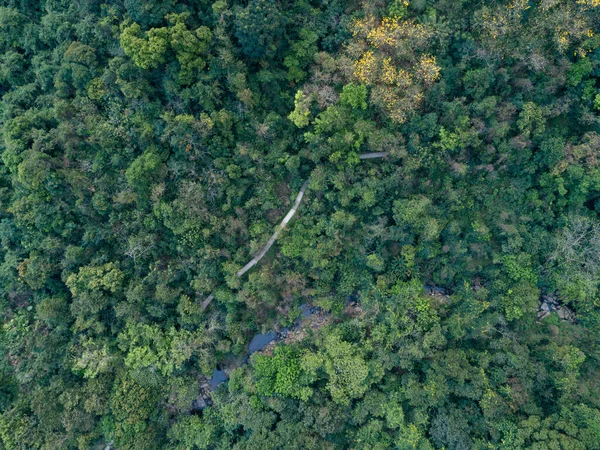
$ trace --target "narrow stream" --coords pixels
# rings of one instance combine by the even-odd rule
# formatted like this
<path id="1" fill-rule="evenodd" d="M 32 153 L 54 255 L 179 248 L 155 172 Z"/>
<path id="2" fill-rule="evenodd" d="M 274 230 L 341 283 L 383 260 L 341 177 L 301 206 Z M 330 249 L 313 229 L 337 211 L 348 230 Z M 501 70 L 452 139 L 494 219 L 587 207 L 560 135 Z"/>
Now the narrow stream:
<path id="1" fill-rule="evenodd" d="M 269 332 L 264 334 L 258 334 L 254 336 L 249 345 L 249 354 L 256 352 L 261 350 L 274 340 L 278 339 L 278 333 L 274 331 Z"/>
<path id="2" fill-rule="evenodd" d="M 245 361 L 254 353 L 262 350 L 274 341 L 278 341 L 285 338 L 291 332 L 301 327 L 305 319 L 320 311 L 318 307 L 312 306 L 308 304 L 303 304 L 299 306 L 300 316 L 290 328 L 285 328 L 278 332 L 273 330 L 266 333 L 261 333 L 254 336 L 249 344 L 245 357 Z M 220 369 L 215 369 L 208 383 L 208 390 L 213 391 L 229 379 L 225 371 Z M 427 295 L 439 295 L 444 296 L 451 295 L 451 290 L 437 286 L 425 285 L 423 288 Z M 194 404 L 192 411 L 200 411 L 211 404 L 210 391 L 203 396 L 202 394 Z M 348 296 L 348 302 L 355 302 L 360 298 L 356 295 Z"/>

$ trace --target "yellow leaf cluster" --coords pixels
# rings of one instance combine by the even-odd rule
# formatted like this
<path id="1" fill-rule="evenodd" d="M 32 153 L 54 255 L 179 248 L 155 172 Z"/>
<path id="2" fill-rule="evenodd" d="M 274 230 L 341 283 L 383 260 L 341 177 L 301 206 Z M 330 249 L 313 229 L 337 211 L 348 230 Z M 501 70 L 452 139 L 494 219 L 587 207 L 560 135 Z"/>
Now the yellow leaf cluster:
<path id="1" fill-rule="evenodd" d="M 406 119 L 406 115 L 402 108 L 400 108 L 400 99 L 392 89 L 388 87 L 388 88 L 381 89 L 380 96 L 381 100 L 390 114 L 390 118 L 395 121 L 399 123 L 403 123 Z"/>
<path id="2" fill-rule="evenodd" d="M 397 69 L 393 64 L 391 58 L 386 58 L 383 60 L 382 67 L 381 80 L 385 83 L 391 85 L 395 84 L 397 75 Z"/>
<path id="3" fill-rule="evenodd" d="M 412 86 L 401 94 L 400 96 L 397 89 L 391 86 L 377 86 L 372 90 L 377 103 L 380 103 L 385 109 L 391 120 L 397 123 L 402 123 L 406 121 L 409 112 L 415 110 L 421 103 L 424 97 L 423 92 L 416 86 Z"/>
<path id="4" fill-rule="evenodd" d="M 373 16 L 368 16 L 362 19 L 355 19 L 352 21 L 351 28 L 354 37 L 362 36 L 368 34 L 370 30 L 374 27 L 374 22 L 375 20 Z"/>
<path id="5" fill-rule="evenodd" d="M 436 81 L 440 78 L 440 73 L 441 69 L 437 64 L 435 57 L 430 55 L 424 55 L 419 59 L 417 69 L 417 73 L 425 84 L 431 84 Z"/>
<path id="6" fill-rule="evenodd" d="M 361 37 L 365 39 L 368 45 L 377 49 L 382 49 L 386 47 L 396 47 L 404 41 L 410 41 L 421 42 L 431 37 L 432 32 L 422 24 L 417 24 L 411 21 L 404 21 L 399 17 L 385 17 L 379 22 L 372 16 L 365 17 L 367 18 L 354 20 L 351 27 L 353 32 L 353 37 Z"/>
<path id="7" fill-rule="evenodd" d="M 382 21 L 381 25 L 369 31 L 367 35 L 367 41 L 372 45 L 379 49 L 383 45 L 394 45 L 396 39 L 396 35 L 400 28 L 399 22 L 397 18 L 385 17 Z"/>
<path id="8" fill-rule="evenodd" d="M 577 3 L 583 5 L 592 7 L 596 7 L 600 6 L 600 0 L 577 0 Z"/>
<path id="9" fill-rule="evenodd" d="M 432 32 L 423 25 L 396 17 L 388 17 L 378 20 L 371 16 L 353 22 L 352 27 L 353 35 L 362 51 L 353 55 L 354 63 L 354 77 L 363 84 L 373 87 L 372 96 L 375 103 L 381 105 L 395 122 L 402 123 L 408 118 L 407 114 L 418 107 L 423 97 L 422 89 L 440 79 L 440 69 L 434 56 L 422 53 L 422 49 L 427 47 Z"/>
<path id="10" fill-rule="evenodd" d="M 397 73 L 396 72 L 396 77 L 395 82 L 398 87 L 402 89 L 406 89 L 410 86 L 413 85 L 413 77 L 410 73 L 403 69 L 399 69 Z"/>
<path id="11" fill-rule="evenodd" d="M 565 50 L 569 45 L 570 44 L 568 32 L 564 31 L 558 35 L 557 40 L 557 44 L 558 48 L 561 52 Z"/>
<path id="12" fill-rule="evenodd" d="M 372 83 L 376 77 L 378 72 L 378 64 L 374 54 L 372 51 L 366 51 L 355 64 L 354 71 L 354 75 L 358 80 L 367 85 Z"/>

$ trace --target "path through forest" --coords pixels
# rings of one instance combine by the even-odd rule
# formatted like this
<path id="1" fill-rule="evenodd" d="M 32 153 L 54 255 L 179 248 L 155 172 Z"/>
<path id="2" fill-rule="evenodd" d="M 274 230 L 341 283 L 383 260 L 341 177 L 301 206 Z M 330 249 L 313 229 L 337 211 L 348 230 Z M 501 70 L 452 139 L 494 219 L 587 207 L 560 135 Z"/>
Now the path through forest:
<path id="1" fill-rule="evenodd" d="M 288 212 L 282 221 L 277 227 L 275 231 L 260 252 L 255 255 L 251 260 L 236 273 L 237 278 L 242 276 L 262 259 L 270 249 L 289 222 L 295 214 L 301 202 L 310 182 L 310 178 L 304 183 L 299 192 L 292 207 Z M 388 152 L 376 152 L 374 153 L 367 153 L 359 155 L 360 160 L 369 159 L 382 158 L 387 156 Z M 210 303 L 214 298 L 214 294 L 210 294 L 202 303 L 202 309 L 206 309 Z"/>

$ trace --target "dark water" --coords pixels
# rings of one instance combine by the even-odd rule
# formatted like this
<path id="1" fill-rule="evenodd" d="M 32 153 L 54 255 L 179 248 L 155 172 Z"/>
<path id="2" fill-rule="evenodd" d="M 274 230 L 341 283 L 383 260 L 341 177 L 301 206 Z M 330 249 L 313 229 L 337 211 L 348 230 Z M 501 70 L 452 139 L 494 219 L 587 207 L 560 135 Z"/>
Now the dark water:
<path id="1" fill-rule="evenodd" d="M 271 342 L 287 336 L 290 329 L 285 328 L 279 333 L 272 331 L 267 333 L 255 335 L 249 345 L 248 352 L 246 358 L 253 353 L 262 350 Z M 209 381 L 210 391 L 216 390 L 219 385 L 228 380 L 228 378 L 222 370 L 215 369 Z M 319 308 L 308 304 L 301 304 L 299 308 L 301 315 L 301 319 L 304 319 L 319 311 Z M 426 293 L 430 294 L 434 293 L 448 296 L 451 292 L 447 289 L 435 286 L 425 285 L 424 289 Z M 194 403 L 193 410 L 201 410 L 208 405 L 200 397 L 201 404 Z M 348 302 L 358 301 L 358 295 L 352 295 L 347 297 Z M 297 320 L 295 324 L 291 327 L 292 330 L 300 326 L 302 320 Z"/>
<path id="2" fill-rule="evenodd" d="M 249 353 L 251 354 L 257 351 L 261 350 L 274 340 L 276 340 L 278 337 L 277 333 L 273 331 L 267 332 L 269 333 L 255 335 L 249 345 Z"/>
<path id="3" fill-rule="evenodd" d="M 215 369 L 209 381 L 209 385 L 211 390 L 215 390 L 220 384 L 224 382 L 228 379 L 224 372 L 220 370 Z"/>

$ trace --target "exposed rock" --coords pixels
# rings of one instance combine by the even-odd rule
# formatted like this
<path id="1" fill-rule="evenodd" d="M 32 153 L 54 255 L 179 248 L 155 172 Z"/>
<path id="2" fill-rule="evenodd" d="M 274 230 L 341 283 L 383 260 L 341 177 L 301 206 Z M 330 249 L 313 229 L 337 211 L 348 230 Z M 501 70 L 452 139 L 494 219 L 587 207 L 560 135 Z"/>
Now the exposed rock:
<path id="1" fill-rule="evenodd" d="M 576 318 L 575 313 L 571 310 L 568 308 L 564 306 L 558 308 L 561 308 L 557 310 L 557 313 L 560 319 L 565 321 L 574 322 Z"/>
<path id="2" fill-rule="evenodd" d="M 212 402 L 209 397 L 207 398 L 201 391 L 201 393 L 197 399 L 193 401 L 192 406 L 192 411 L 201 411 L 211 404 Z"/>
<path id="3" fill-rule="evenodd" d="M 301 305 L 300 309 L 302 313 L 300 319 L 295 322 L 290 328 L 286 328 L 278 333 L 278 338 L 270 343 L 261 350 L 261 354 L 271 355 L 274 349 L 279 342 L 289 344 L 302 341 L 308 334 L 309 330 L 316 330 L 331 322 L 330 314 L 317 307 L 306 305 Z"/>
<path id="4" fill-rule="evenodd" d="M 215 390 L 219 385 L 228 380 L 228 376 L 226 371 L 215 369 L 210 379 L 208 379 L 203 375 L 199 385 L 199 395 L 192 403 L 191 411 L 196 412 L 201 411 L 212 404 L 211 392 Z"/>
<path id="5" fill-rule="evenodd" d="M 576 321 L 576 313 L 566 306 L 561 305 L 556 295 L 552 294 L 545 294 L 540 297 L 540 302 L 537 313 L 538 320 L 542 320 L 550 315 L 551 313 L 556 312 L 560 320 L 568 321 L 572 323 Z"/>
<path id="6" fill-rule="evenodd" d="M 314 306 L 307 304 L 303 304 L 299 306 L 299 308 L 301 312 L 301 317 L 304 318 L 308 317 L 316 312 L 318 308 Z"/>
<path id="7" fill-rule="evenodd" d="M 361 318 L 365 316 L 365 312 L 360 303 L 356 301 L 352 302 L 348 302 L 345 307 L 344 310 L 344 314 L 352 318 L 356 318 L 360 317 Z"/>
<path id="8" fill-rule="evenodd" d="M 538 312 L 538 320 L 542 320 L 551 314 L 549 311 L 542 311 Z"/>
<path id="9" fill-rule="evenodd" d="M 448 302 L 451 291 L 448 289 L 441 287 L 430 285 L 425 285 L 424 288 L 425 294 L 435 297 L 440 304 L 444 304 Z"/>

